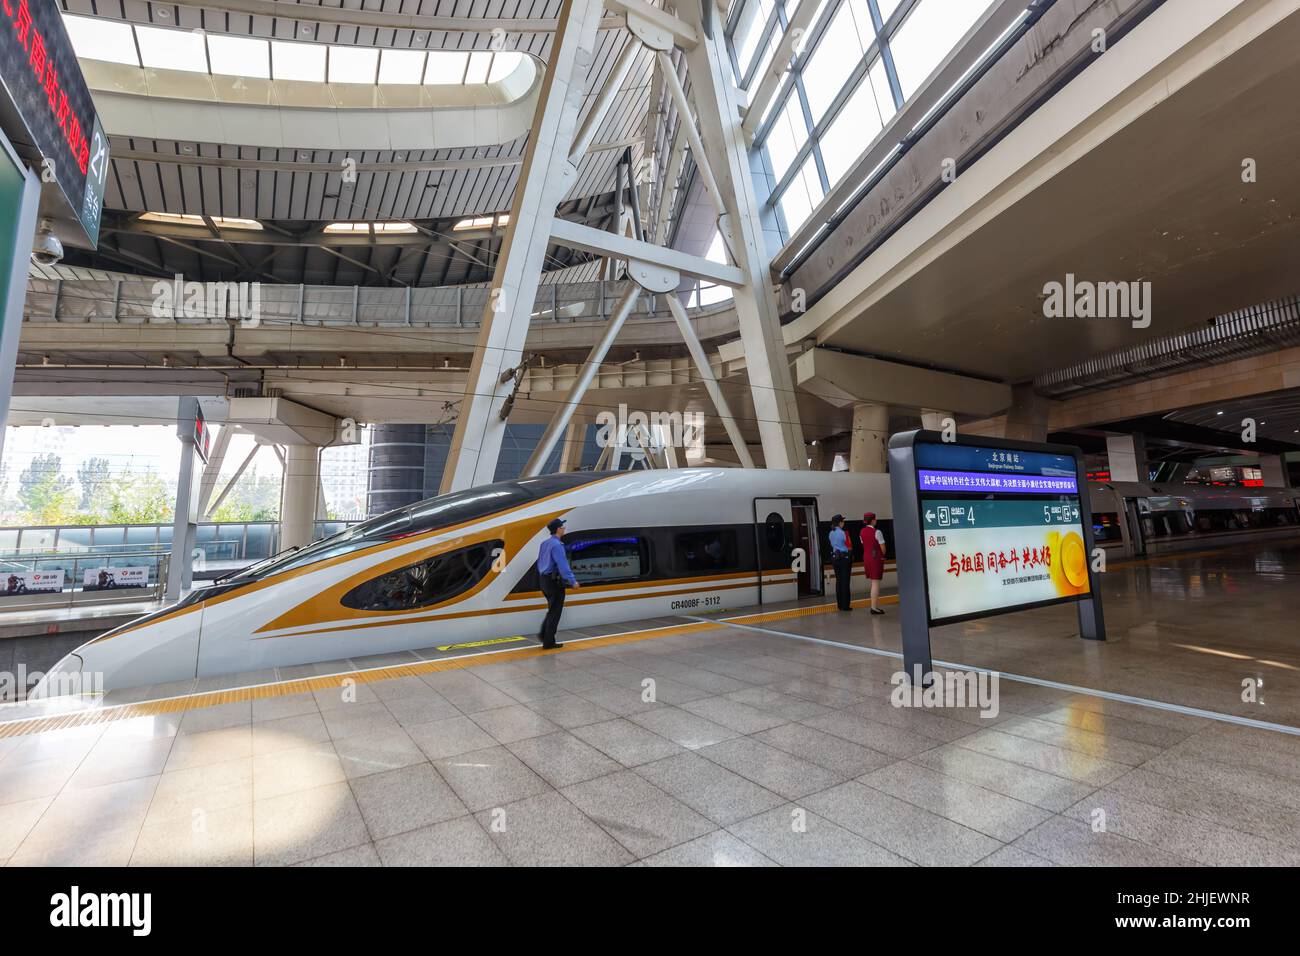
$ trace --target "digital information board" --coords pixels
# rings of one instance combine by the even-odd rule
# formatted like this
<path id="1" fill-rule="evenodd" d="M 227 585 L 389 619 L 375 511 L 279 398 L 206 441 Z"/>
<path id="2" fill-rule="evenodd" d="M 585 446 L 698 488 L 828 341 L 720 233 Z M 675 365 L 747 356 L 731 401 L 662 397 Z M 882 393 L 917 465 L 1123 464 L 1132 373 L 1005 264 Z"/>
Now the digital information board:
<path id="1" fill-rule="evenodd" d="M 1087 638 L 1104 639 L 1099 599 L 1095 593 L 1090 560 L 1093 545 L 1080 452 L 1070 447 L 991 439 L 963 439 L 945 443 L 937 432 L 913 432 L 893 436 L 890 445 L 890 467 L 906 670 L 912 676 L 918 663 L 923 675 L 930 671 L 929 628 L 1013 611 L 1078 601 L 1081 633 Z"/>
<path id="2" fill-rule="evenodd" d="M 20 127 L 48 165 L 41 175 L 52 175 L 66 203 L 68 213 L 81 225 L 90 249 L 97 245 L 108 166 L 108 143 L 64 25 L 59 4 L 53 0 L 0 0 L 0 120 Z M 10 136 L 18 146 L 19 132 L 10 128 Z"/>

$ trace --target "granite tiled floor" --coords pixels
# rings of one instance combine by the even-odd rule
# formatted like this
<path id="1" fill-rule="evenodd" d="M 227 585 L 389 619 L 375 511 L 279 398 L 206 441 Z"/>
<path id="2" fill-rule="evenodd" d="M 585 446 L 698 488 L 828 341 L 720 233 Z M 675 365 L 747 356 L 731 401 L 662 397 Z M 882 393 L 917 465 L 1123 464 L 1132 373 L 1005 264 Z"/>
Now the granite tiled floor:
<path id="1" fill-rule="evenodd" d="M 719 625 L 712 630 L 535 657 L 358 686 L 354 701 L 327 690 L 0 740 L 0 861 L 13 865 L 235 864 L 280 865 L 1129 865 L 1300 864 L 1300 738 L 1004 680 L 996 720 L 972 712 L 896 709 L 889 702 L 895 659 Z"/>

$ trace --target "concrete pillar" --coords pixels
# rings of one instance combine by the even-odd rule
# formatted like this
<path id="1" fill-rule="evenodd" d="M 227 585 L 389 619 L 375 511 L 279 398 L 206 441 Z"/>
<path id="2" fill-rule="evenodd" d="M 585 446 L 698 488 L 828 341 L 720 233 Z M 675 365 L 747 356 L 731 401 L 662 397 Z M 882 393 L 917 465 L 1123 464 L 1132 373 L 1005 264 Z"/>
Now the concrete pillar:
<path id="1" fill-rule="evenodd" d="M 196 420 L 199 410 L 197 398 L 185 397 L 178 401 L 177 436 L 182 443 L 173 520 L 172 544 L 168 564 L 168 576 L 164 596 L 167 601 L 175 601 L 192 586 L 196 542 L 201 469 L 203 464 L 195 442 Z"/>
<path id="2" fill-rule="evenodd" d="M 931 409 L 922 409 L 921 419 L 923 428 L 927 430 L 942 431 L 946 420 L 952 419 L 955 425 L 955 416 L 950 412 Z"/>
<path id="3" fill-rule="evenodd" d="M 1288 469 L 1284 454 L 1275 455 L 1261 455 L 1259 466 L 1261 470 L 1264 487 L 1273 488 L 1290 488 L 1290 483 Z"/>
<path id="4" fill-rule="evenodd" d="M 1144 435 L 1130 435 L 1107 436 L 1107 448 L 1111 480 L 1119 482 L 1145 482 L 1149 480 L 1149 468 L 1146 451 Z"/>
<path id="5" fill-rule="evenodd" d="M 314 523 L 317 506 L 320 471 L 319 457 L 321 450 L 317 445 L 285 445 L 285 459 L 280 511 L 281 523 L 280 548 L 301 547 L 310 543 L 314 537 Z"/>
<path id="6" fill-rule="evenodd" d="M 865 403 L 854 406 L 852 427 L 849 470 L 853 472 L 882 473 L 886 471 L 886 460 L 889 435 L 889 419 L 888 406 L 874 403 Z"/>
<path id="7" fill-rule="evenodd" d="M 577 421 L 571 421 L 567 426 L 562 445 L 558 471 L 564 473 L 576 471 L 580 469 L 588 426 L 587 422 Z"/>
<path id="8" fill-rule="evenodd" d="M 1029 384 L 1012 387 L 1012 404 L 1006 413 L 1005 438 L 1035 442 L 1046 442 L 1048 430 L 1048 418 L 1051 400 L 1037 394 Z"/>

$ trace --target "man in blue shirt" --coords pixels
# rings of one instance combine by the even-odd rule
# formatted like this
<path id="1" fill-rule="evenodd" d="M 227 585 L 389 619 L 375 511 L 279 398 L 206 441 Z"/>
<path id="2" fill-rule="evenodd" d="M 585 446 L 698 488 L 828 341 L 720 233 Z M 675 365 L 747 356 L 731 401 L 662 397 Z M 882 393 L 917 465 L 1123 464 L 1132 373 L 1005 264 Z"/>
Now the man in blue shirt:
<path id="1" fill-rule="evenodd" d="M 844 520 L 843 515 L 837 514 L 832 517 L 829 538 L 832 553 L 831 557 L 836 581 L 836 598 L 838 608 L 843 611 L 851 611 L 850 585 L 852 570 L 852 549 L 843 526 Z"/>
<path id="2" fill-rule="evenodd" d="M 580 586 L 571 570 L 562 540 L 565 532 L 565 520 L 556 517 L 547 526 L 550 536 L 541 543 L 537 564 L 537 569 L 542 593 L 547 598 L 548 608 L 538 637 L 544 649 L 554 649 L 564 646 L 554 641 L 565 600 L 565 585 L 576 588 Z"/>

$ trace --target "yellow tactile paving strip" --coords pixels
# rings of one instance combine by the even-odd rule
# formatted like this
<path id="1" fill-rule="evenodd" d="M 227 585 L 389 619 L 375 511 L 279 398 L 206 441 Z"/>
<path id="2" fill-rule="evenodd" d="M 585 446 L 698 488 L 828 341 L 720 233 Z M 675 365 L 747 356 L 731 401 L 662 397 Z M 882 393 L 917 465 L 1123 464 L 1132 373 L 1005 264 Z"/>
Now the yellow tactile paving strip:
<path id="1" fill-rule="evenodd" d="M 539 646 L 377 668 L 173 697 L 0 723 L 0 738 L 29 735 L 114 721 L 195 710 L 227 704 L 340 688 L 348 682 L 360 684 L 529 659 L 543 655 L 606 647 L 675 635 L 714 629 L 717 625 L 704 621 L 571 641 L 553 652 Z M 834 609 L 835 604 L 822 604 L 725 618 L 731 623 L 758 624 L 825 613 Z M 880 598 L 882 604 L 897 603 L 897 595 Z M 866 607 L 870 601 L 863 599 L 852 602 L 858 607 Z"/>
<path id="2" fill-rule="evenodd" d="M 696 622 L 573 641 L 555 652 L 534 647 L 340 673 L 219 691 L 195 693 L 171 698 L 83 710 L 59 715 L 0 722 L 0 738 L 28 735 L 113 721 L 200 709 L 232 703 L 340 688 L 347 682 L 365 683 L 527 659 L 542 655 L 598 648 L 711 629 L 717 625 L 711 623 Z M 827 613 L 836 607 L 829 603 L 717 619 L 737 624 L 760 624 Z M 1221 553 L 1221 549 L 1179 552 L 1112 563 L 1111 568 L 1133 567 L 1162 561 L 1194 559 Z M 897 594 L 880 597 L 879 604 L 897 604 Z M 866 607 L 870 600 L 863 598 L 852 601 L 854 607 Z"/>

